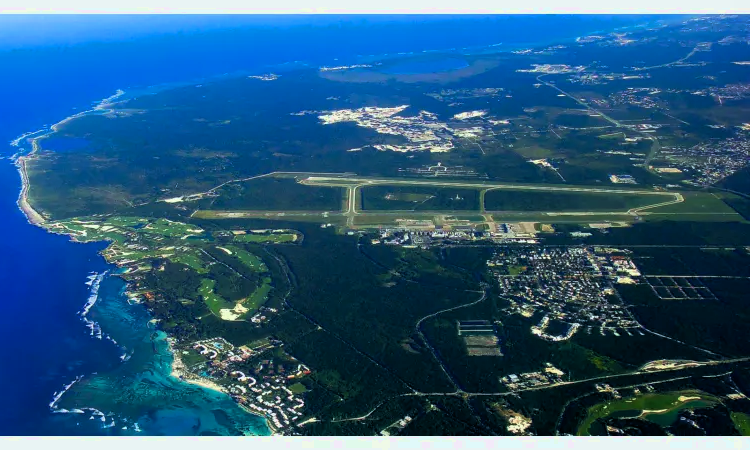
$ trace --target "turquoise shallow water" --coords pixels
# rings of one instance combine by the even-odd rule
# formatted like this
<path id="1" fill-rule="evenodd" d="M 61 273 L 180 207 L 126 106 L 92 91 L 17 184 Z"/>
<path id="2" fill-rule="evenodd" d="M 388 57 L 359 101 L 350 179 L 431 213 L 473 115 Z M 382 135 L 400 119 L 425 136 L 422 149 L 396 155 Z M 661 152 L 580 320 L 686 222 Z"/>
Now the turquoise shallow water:
<path id="1" fill-rule="evenodd" d="M 119 347 L 124 362 L 109 371 L 84 376 L 67 391 L 53 407 L 75 421 L 78 427 L 97 428 L 103 433 L 113 435 L 270 435 L 265 419 L 245 412 L 227 395 L 180 381 L 170 375 L 173 358 L 164 333 L 155 329 L 148 311 L 141 305 L 129 304 L 124 292 L 125 283 L 115 276 L 105 275 L 102 280 L 96 301 L 85 318 L 100 327 L 93 326 L 95 338 L 100 337 Z"/>
<path id="2" fill-rule="evenodd" d="M 123 283 L 111 277 L 102 281 L 101 298 L 90 310 L 88 318 L 102 325 L 90 330 L 77 314 L 87 299 L 86 275 L 91 271 L 102 272 L 107 268 L 97 253 L 104 244 L 72 244 L 67 237 L 52 235 L 27 223 L 15 204 L 20 188 L 20 177 L 10 161 L 3 158 L 0 162 L 0 228 L 4 234 L 0 242 L 0 340 L 16 344 L 0 366 L 0 435 L 72 435 L 133 434 L 136 422 L 144 434 L 237 433 L 243 431 L 268 433 L 261 418 L 242 413 L 228 398 L 169 378 L 169 358 L 163 336 L 148 327 L 148 313 L 139 306 L 129 306 L 119 292 Z M 197 25 L 184 33 L 168 35 L 157 18 L 112 16 L 102 28 L 102 17 L 34 17 L 77 38 L 76 43 L 54 38 L 54 33 L 40 32 L 41 23 L 17 25 L 0 45 L 0 117 L 0 159 L 19 151 L 1 144 L 85 110 L 122 87 L 129 94 L 139 95 L 221 74 L 281 72 L 309 63 L 312 67 L 376 61 L 385 56 L 436 49 L 551 40 L 643 21 L 632 17 L 544 17 L 530 18 L 434 17 L 426 21 L 412 17 L 350 18 L 340 28 L 336 17 L 313 18 L 223 17 L 172 17 L 176 22 L 196 20 Z M 49 401 L 77 377 L 83 377 L 55 404 L 56 408 L 81 409 L 79 413 L 50 413 Z M 60 148 L 61 142 L 48 141 L 46 146 L 58 151 L 85 151 L 86 141 Z M 18 18 L 0 17 L 0 29 L 9 30 L 7 21 Z M 116 346 L 98 332 L 110 334 L 125 350 Z M 130 34 L 136 28 L 149 31 L 131 39 Z M 199 24 L 218 21 L 204 31 Z"/>

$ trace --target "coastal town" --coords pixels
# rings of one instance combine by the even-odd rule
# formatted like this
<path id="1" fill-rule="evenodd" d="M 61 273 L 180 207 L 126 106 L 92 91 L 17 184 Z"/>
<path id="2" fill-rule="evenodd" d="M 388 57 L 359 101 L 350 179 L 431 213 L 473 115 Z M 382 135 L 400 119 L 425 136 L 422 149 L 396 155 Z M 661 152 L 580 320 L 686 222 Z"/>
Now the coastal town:
<path id="1" fill-rule="evenodd" d="M 212 338 L 185 344 L 173 344 L 176 362 L 172 373 L 183 380 L 226 393 L 251 412 L 266 417 L 272 430 L 276 433 L 283 433 L 302 420 L 305 404 L 303 393 L 308 390 L 300 381 L 312 372 L 309 368 L 282 350 L 283 342 L 272 339 L 265 339 L 250 345 L 236 347 L 222 338 Z"/>

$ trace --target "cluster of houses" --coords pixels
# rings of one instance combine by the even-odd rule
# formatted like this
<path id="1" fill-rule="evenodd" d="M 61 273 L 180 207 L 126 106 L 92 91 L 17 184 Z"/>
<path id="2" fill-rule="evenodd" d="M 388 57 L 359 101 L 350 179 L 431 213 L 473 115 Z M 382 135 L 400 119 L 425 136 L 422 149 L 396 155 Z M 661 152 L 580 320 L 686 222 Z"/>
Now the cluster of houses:
<path id="1" fill-rule="evenodd" d="M 293 392 L 287 385 L 288 381 L 310 373 L 309 369 L 300 363 L 296 372 L 285 376 L 280 374 L 260 383 L 255 382 L 255 378 L 247 377 L 241 373 L 236 374 L 238 382 L 244 377 L 248 387 L 234 396 L 239 403 L 251 410 L 268 418 L 273 425 L 274 430 L 280 430 L 298 422 L 301 417 L 305 404 L 304 400 Z"/>
<path id="2" fill-rule="evenodd" d="M 244 346 L 236 347 L 221 337 L 218 337 L 194 342 L 191 348 L 211 361 L 215 361 L 214 367 L 225 368 L 231 364 L 247 360 L 269 346 L 271 344 L 265 344 L 260 347 L 253 349 Z"/>
<path id="3" fill-rule="evenodd" d="M 681 172 L 687 173 L 690 178 L 689 183 L 701 186 L 710 185 L 750 165 L 750 133 L 746 129 L 738 127 L 732 130 L 725 130 L 733 135 L 723 139 L 704 140 L 690 147 L 676 146 L 665 147 L 659 152 L 659 157 Z"/>
<path id="4" fill-rule="evenodd" d="M 280 430 L 288 427 L 299 420 L 306 403 L 300 394 L 306 390 L 298 381 L 312 372 L 303 364 L 295 362 L 295 366 L 284 368 L 285 364 L 279 364 L 270 359 L 260 360 L 253 366 L 249 360 L 281 343 L 274 340 L 262 341 L 252 348 L 245 346 L 236 347 L 221 337 L 198 341 L 192 344 L 192 349 L 206 358 L 206 362 L 193 366 L 190 371 L 211 378 L 218 383 L 239 403 L 250 410 L 266 417 L 275 430 Z M 296 383 L 302 389 L 297 389 L 291 385 Z"/>
<path id="5" fill-rule="evenodd" d="M 552 248 L 519 246 L 499 249 L 487 263 L 494 275 L 503 296 L 511 301 L 510 311 L 529 318 L 539 311 L 546 313 L 540 323 L 532 327 L 531 332 L 545 340 L 558 341 L 569 339 L 583 325 L 613 328 L 629 328 L 637 325 L 620 304 L 610 301 L 615 292 L 609 283 L 609 279 L 618 280 L 624 277 L 641 275 L 627 254 L 616 254 L 610 249 L 596 249 L 589 247 L 556 247 Z M 566 328 L 552 334 L 547 329 L 553 319 L 557 325 L 566 324 Z"/>
<path id="6" fill-rule="evenodd" d="M 532 334 L 546 340 L 555 342 L 570 339 L 580 327 L 579 323 L 568 324 L 567 330 L 564 334 L 556 335 L 550 334 L 546 332 L 550 321 L 549 315 L 545 315 L 537 326 L 532 326 L 531 329 Z"/>

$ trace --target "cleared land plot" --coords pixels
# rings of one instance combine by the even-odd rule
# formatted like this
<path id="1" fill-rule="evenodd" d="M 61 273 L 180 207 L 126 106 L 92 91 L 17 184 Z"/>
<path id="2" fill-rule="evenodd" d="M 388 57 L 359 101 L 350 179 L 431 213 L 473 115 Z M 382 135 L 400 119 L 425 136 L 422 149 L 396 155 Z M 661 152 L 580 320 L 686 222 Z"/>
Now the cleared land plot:
<path id="1" fill-rule="evenodd" d="M 228 184 L 215 192 L 218 196 L 211 205 L 211 209 L 266 210 L 339 211 L 345 190 L 338 187 L 327 187 L 304 185 L 291 178 L 266 177 L 239 183 Z"/>
<path id="2" fill-rule="evenodd" d="M 636 208 L 673 200 L 675 195 L 669 194 L 661 195 L 579 192 L 551 192 L 497 189 L 487 191 L 484 197 L 486 210 L 491 211 L 552 211 L 556 212 L 571 211 L 626 211 L 632 208 Z"/>
<path id="3" fill-rule="evenodd" d="M 380 211 L 386 210 L 425 211 L 479 211 L 479 190 L 432 186 L 400 186 L 378 185 L 364 187 L 360 190 L 361 194 L 362 209 Z"/>

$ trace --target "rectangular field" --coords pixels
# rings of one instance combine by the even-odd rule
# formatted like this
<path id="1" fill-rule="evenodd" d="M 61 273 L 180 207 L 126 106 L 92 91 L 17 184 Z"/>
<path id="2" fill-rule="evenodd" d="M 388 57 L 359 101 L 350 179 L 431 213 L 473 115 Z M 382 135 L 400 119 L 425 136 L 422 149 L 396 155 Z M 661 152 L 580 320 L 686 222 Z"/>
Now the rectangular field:
<path id="1" fill-rule="evenodd" d="M 214 200 L 210 208 L 220 210 L 228 210 L 232 209 L 282 211 L 286 210 L 313 211 L 340 211 L 345 189 L 337 187 L 302 185 L 292 178 L 286 178 L 266 177 L 243 182 L 228 184 L 219 189 L 214 193 L 218 195 Z"/>
<path id="2" fill-rule="evenodd" d="M 609 212 L 626 211 L 632 208 L 641 207 L 668 201 L 674 198 L 673 194 L 657 195 L 648 195 L 609 193 L 575 192 L 553 192 L 512 190 L 490 190 L 484 195 L 485 207 L 486 211 L 549 211 L 553 212 L 576 211 L 605 211 Z"/>
<path id="3" fill-rule="evenodd" d="M 479 211 L 479 189 L 472 189 L 432 186 L 416 186 L 400 185 L 396 186 L 384 185 L 362 187 L 361 191 L 361 204 L 363 210 L 380 211 L 392 210 L 399 211 Z"/>

